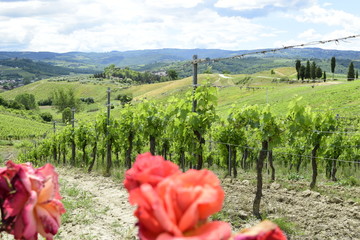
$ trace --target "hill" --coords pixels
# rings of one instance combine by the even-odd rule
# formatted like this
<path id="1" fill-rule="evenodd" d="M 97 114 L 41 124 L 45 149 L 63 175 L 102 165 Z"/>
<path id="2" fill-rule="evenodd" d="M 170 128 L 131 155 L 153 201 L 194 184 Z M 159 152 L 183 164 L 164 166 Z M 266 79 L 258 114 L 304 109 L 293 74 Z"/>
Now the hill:
<path id="1" fill-rule="evenodd" d="M 265 50 L 268 49 L 245 50 L 233 51 L 217 49 L 169 49 L 138 50 L 130 51 L 115 51 L 102 53 L 90 52 L 72 52 L 64 53 L 42 52 L 0 52 L 0 59 L 17 58 L 25 58 L 37 61 L 41 61 L 50 63 L 54 65 L 72 68 L 88 68 L 100 71 L 107 65 L 114 64 L 120 67 L 159 64 L 167 64 L 178 61 L 187 61 L 191 60 L 193 55 L 197 54 L 199 58 L 217 58 L 228 57 L 240 54 Z M 297 49 L 288 49 L 274 53 L 254 55 L 255 57 L 262 58 L 310 59 L 314 58 L 319 59 L 329 59 L 334 56 L 339 59 L 345 59 L 360 60 L 360 51 L 354 51 L 328 50 L 319 48 L 301 48 Z"/>
<path id="2" fill-rule="evenodd" d="M 88 69 L 72 69 L 58 66 L 54 66 L 48 63 L 39 61 L 34 61 L 30 59 L 19 58 L 15 57 L 15 58 L 4 59 L 0 59 L 0 85 L 4 86 L 5 89 L 10 89 L 16 87 L 20 85 L 27 84 L 33 81 L 54 76 L 65 75 L 69 75 L 75 73 L 91 73 L 95 72 Z"/>
<path id="3" fill-rule="evenodd" d="M 284 114 L 287 110 L 287 106 L 290 100 L 296 96 L 303 96 L 303 102 L 315 108 L 322 109 L 332 108 L 337 109 L 336 113 L 349 115 L 360 114 L 360 101 L 357 96 L 360 85 L 360 81 L 347 82 L 344 75 L 335 75 L 336 81 L 318 82 L 293 83 L 289 80 L 296 78 L 296 72 L 293 67 L 275 68 L 273 74 L 269 71 L 265 71 L 252 74 L 229 75 L 215 74 L 203 74 L 199 75 L 199 84 L 206 80 L 218 87 L 219 103 L 217 107 L 221 115 L 227 114 L 228 110 L 236 106 L 247 104 L 269 104 L 280 114 Z M 105 110 L 106 96 L 106 90 L 110 87 L 112 91 L 111 96 L 112 102 L 115 106 L 114 113 L 120 106 L 120 102 L 114 99 L 120 94 L 132 95 L 134 103 L 144 98 L 157 100 L 163 102 L 172 96 L 182 97 L 184 93 L 192 88 L 192 78 L 188 77 L 180 80 L 158 83 L 128 86 L 110 80 L 96 81 L 92 79 L 77 81 L 63 81 L 43 80 L 6 92 L 0 93 L 1 96 L 7 99 L 14 99 L 16 95 L 23 93 L 31 93 L 35 95 L 37 101 L 46 99 L 51 96 L 53 90 L 64 88 L 62 89 L 73 88 L 77 98 L 86 97 L 91 97 L 95 99 L 95 104 L 83 105 L 83 110 L 79 117 L 91 116 L 98 113 L 101 109 Z M 56 110 L 52 110 L 52 114 L 56 114 Z M 45 111 L 49 111 L 48 107 Z"/>

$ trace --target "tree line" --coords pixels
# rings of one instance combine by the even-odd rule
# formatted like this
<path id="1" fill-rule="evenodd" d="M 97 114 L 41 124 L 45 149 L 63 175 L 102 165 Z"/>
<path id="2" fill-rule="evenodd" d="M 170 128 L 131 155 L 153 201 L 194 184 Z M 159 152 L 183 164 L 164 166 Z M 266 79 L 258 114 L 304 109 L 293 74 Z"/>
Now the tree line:
<path id="1" fill-rule="evenodd" d="M 139 83 L 146 84 L 174 80 L 178 79 L 178 75 L 176 71 L 172 69 L 168 69 L 167 71 L 160 72 L 156 74 L 147 71 L 143 72 L 135 71 L 130 69 L 129 67 L 121 68 L 116 67 L 114 64 L 112 64 L 105 68 L 103 72 L 94 74 L 94 78 L 98 78 L 103 79 L 105 78 L 110 79 L 112 78 L 124 83 Z"/>
<path id="2" fill-rule="evenodd" d="M 301 60 L 297 59 L 295 62 L 295 68 L 297 72 L 297 79 L 303 81 L 306 79 L 309 80 L 323 79 L 325 83 L 327 79 L 326 71 L 323 71 L 319 65 L 318 67 L 314 60 L 310 63 L 308 59 L 305 65 L 302 65 Z M 348 81 L 352 81 L 359 78 L 358 77 L 359 75 L 358 70 L 355 71 L 354 65 L 352 61 L 351 61 L 348 68 L 347 77 Z M 336 65 L 336 58 L 332 57 L 330 61 L 330 66 L 333 77 L 332 77 L 334 81 L 334 76 Z"/>

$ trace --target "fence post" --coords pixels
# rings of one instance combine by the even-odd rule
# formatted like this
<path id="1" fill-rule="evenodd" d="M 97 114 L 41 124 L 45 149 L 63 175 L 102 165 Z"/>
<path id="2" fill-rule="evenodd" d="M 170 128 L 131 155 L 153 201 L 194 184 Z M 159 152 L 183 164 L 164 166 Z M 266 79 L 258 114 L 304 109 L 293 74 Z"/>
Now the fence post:
<path id="1" fill-rule="evenodd" d="M 71 119 L 72 125 L 72 152 L 71 165 L 74 166 L 75 166 L 76 149 L 74 148 L 76 147 L 75 144 L 75 133 L 74 129 L 75 125 L 75 110 L 77 109 L 73 108 L 72 109 L 72 121 Z"/>
<path id="2" fill-rule="evenodd" d="M 111 148 L 111 142 L 109 137 L 110 119 L 111 104 L 110 103 L 110 95 L 111 91 L 110 86 L 107 90 L 107 126 L 106 130 L 107 148 L 107 156 L 106 171 L 105 175 L 108 176 L 110 176 L 110 170 L 112 166 L 112 158 L 111 153 L 112 155 Z"/>
<path id="3" fill-rule="evenodd" d="M 195 93 L 197 86 L 197 75 L 198 70 L 197 55 L 193 55 L 193 90 L 194 88 L 193 93 L 193 104 L 192 111 L 195 112 L 196 112 L 197 101 L 195 99 Z"/>
<path id="4" fill-rule="evenodd" d="M 53 121 L 53 132 L 56 133 L 56 121 Z"/>

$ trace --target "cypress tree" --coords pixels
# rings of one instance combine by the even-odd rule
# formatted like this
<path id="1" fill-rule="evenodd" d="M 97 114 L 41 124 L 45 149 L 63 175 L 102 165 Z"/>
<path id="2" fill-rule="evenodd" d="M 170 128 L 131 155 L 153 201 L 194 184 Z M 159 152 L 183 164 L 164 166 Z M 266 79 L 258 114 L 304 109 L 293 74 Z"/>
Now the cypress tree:
<path id="1" fill-rule="evenodd" d="M 336 65 L 336 61 L 335 57 L 332 57 L 331 60 L 331 71 L 333 74 L 333 81 L 334 79 L 334 74 Z"/>
<path id="2" fill-rule="evenodd" d="M 310 79 L 311 75 L 311 71 L 310 62 L 309 59 L 306 64 L 305 73 L 305 77 L 306 79 Z"/>
<path id="3" fill-rule="evenodd" d="M 295 69 L 296 67 L 297 75 L 297 79 L 299 80 L 300 79 L 300 75 L 301 61 L 300 60 L 296 60 Z"/>
<path id="4" fill-rule="evenodd" d="M 316 78 L 316 63 L 313 61 L 310 68 L 310 75 L 311 79 L 315 80 Z"/>
<path id="5" fill-rule="evenodd" d="M 353 62 L 351 62 L 349 66 L 347 77 L 348 81 L 353 81 L 355 78 L 355 74 Z"/>

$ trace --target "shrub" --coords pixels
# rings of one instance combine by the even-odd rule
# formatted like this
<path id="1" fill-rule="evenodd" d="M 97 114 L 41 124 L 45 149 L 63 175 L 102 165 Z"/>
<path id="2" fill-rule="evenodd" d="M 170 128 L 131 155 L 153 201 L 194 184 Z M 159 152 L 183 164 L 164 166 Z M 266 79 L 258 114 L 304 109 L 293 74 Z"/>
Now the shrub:
<path id="1" fill-rule="evenodd" d="M 41 113 L 40 115 L 43 120 L 47 122 L 51 122 L 53 119 L 53 118 L 52 114 L 48 112 L 43 112 L 45 113 Z"/>

